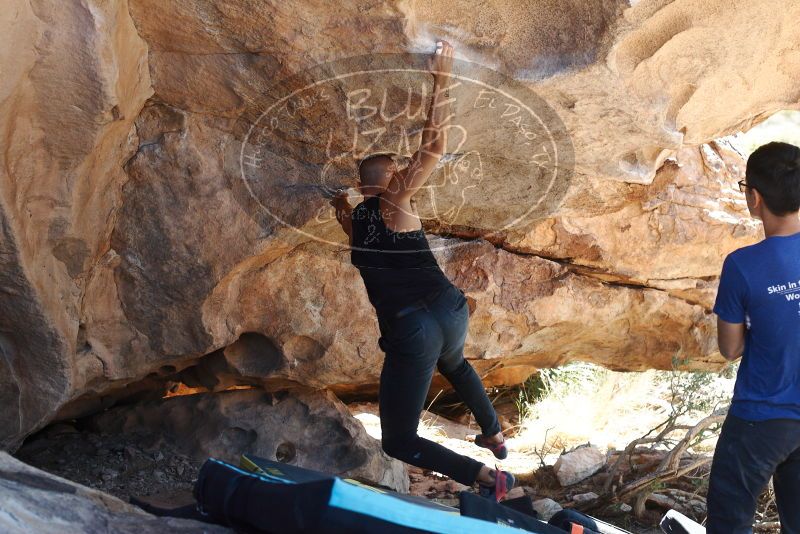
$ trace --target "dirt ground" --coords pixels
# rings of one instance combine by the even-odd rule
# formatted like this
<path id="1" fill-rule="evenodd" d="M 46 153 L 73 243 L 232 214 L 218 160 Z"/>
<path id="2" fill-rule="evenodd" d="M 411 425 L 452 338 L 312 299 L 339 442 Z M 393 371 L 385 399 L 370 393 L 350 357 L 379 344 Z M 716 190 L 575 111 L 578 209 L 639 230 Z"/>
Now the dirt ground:
<path id="1" fill-rule="evenodd" d="M 196 461 L 170 448 L 168 444 L 149 449 L 142 446 L 146 436 L 133 434 L 113 435 L 78 430 L 72 425 L 61 423 L 47 428 L 24 443 L 15 455 L 21 461 L 59 476 L 108 493 L 128 502 L 130 496 L 145 497 L 159 494 L 190 493 L 192 489 L 202 462 Z"/>
<path id="2" fill-rule="evenodd" d="M 137 434 L 114 435 L 82 429 L 80 424 L 58 423 L 47 428 L 28 439 L 16 454 L 19 459 L 29 464 L 62 477 L 111 494 L 127 502 L 132 497 L 162 507 L 176 507 L 194 502 L 191 492 L 202 462 L 185 456 L 166 443 L 155 446 L 144 446 L 143 443 L 152 443 L 152 436 Z M 502 468 L 513 471 L 518 477 L 519 483 L 512 496 L 527 495 L 534 499 L 546 496 L 559 500 L 568 498 L 560 488 L 550 468 L 530 472 L 531 459 L 529 454 L 515 453 L 512 448 L 509 458 L 502 462 Z M 474 430 L 428 412 L 420 431 L 460 452 L 471 455 L 490 465 L 494 465 L 495 460 L 488 451 L 475 447 L 463 434 Z M 452 506 L 458 506 L 458 492 L 468 488 L 436 473 L 409 466 L 411 493 Z M 604 518 L 637 534 L 657 532 L 647 525 L 641 525 L 624 518 Z M 369 431 L 375 420 L 360 417 Z M 455 437 L 448 438 L 445 428 Z"/>

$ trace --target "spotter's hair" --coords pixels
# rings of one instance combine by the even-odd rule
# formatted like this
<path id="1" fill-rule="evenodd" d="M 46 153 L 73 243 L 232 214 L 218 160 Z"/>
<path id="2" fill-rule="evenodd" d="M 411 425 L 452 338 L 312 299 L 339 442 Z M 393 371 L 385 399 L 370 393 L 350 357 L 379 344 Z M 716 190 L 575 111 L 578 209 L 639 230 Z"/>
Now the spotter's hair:
<path id="1" fill-rule="evenodd" d="M 798 212 L 800 208 L 800 148 L 791 144 L 779 142 L 772 142 L 762 146 L 752 153 L 748 160 L 746 170 L 746 183 L 760 193 L 768 210 L 776 216 L 783 216 Z"/>

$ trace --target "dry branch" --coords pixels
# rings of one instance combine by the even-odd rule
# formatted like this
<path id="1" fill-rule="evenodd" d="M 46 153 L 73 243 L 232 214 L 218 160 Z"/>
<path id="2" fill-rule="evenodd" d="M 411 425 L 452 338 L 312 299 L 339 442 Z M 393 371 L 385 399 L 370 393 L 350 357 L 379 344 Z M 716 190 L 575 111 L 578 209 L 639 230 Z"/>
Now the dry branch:
<path id="1" fill-rule="evenodd" d="M 692 426 L 676 424 L 676 418 L 672 418 L 649 432 L 643 437 L 631 442 L 620 455 L 612 467 L 604 488 L 603 502 L 621 502 L 636 496 L 634 510 L 636 515 L 640 517 L 644 510 L 644 504 L 655 486 L 677 479 L 710 463 L 711 457 L 689 458 L 687 463 L 681 464 L 686 458 L 686 452 L 707 429 L 723 422 L 727 414 L 727 407 L 716 411 Z M 664 458 L 654 472 L 627 483 L 618 488 L 613 485 L 622 462 L 630 460 L 636 448 L 640 445 L 662 442 L 672 432 L 685 429 L 686 433 Z M 658 428 L 663 428 L 655 437 L 647 437 Z"/>

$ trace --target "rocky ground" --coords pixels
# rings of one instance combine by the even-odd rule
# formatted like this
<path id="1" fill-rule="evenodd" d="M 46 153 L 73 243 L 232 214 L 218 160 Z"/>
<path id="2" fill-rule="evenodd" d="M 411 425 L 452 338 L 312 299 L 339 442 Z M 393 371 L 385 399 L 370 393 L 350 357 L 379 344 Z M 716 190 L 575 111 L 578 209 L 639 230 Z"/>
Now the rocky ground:
<path id="1" fill-rule="evenodd" d="M 49 427 L 25 443 L 15 456 L 28 464 L 72 481 L 109 493 L 126 501 L 131 497 L 144 497 L 190 492 L 202 463 L 176 450 L 173 445 L 166 443 L 154 447 L 143 444 L 151 437 L 140 433 L 120 434 L 107 434 L 78 429 L 75 425 L 61 423 Z"/>
<path id="2" fill-rule="evenodd" d="M 402 464 L 381 452 L 379 407 L 375 402 L 351 401 L 348 405 L 327 392 L 300 387 L 269 393 L 253 388 L 220 392 L 174 395 L 159 399 L 121 404 L 87 418 L 53 424 L 27 439 L 15 457 L 31 466 L 127 501 L 134 500 L 167 508 L 193 503 L 192 489 L 202 463 L 211 456 L 236 464 L 243 452 L 354 478 L 458 507 L 458 492 L 470 489 L 439 474 Z M 675 457 L 680 467 L 694 466 L 678 479 L 649 479 L 669 455 L 669 442 L 642 443 L 636 448 L 627 445 L 658 425 L 665 415 L 683 407 L 673 400 L 659 407 L 675 390 L 699 403 L 699 387 L 710 400 L 727 396 L 732 384 L 726 376 L 675 374 L 664 375 L 615 373 L 580 365 L 552 375 L 544 396 L 533 399 L 519 395 L 530 390 L 493 388 L 488 390 L 505 435 L 510 454 L 502 462 L 472 442 L 480 428 L 465 406 L 454 395 L 439 392 L 422 414 L 418 430 L 422 436 L 479 461 L 515 473 L 518 483 L 509 497 L 528 496 L 543 520 L 565 507 L 585 512 L 637 534 L 657 532 L 656 525 L 665 512 L 672 508 L 701 523 L 706 516 L 705 495 L 714 434 Z M 624 488 L 639 480 L 647 480 L 645 497 L 636 501 L 637 491 L 621 499 L 611 498 L 606 487 Z M 775 514 L 771 494 L 766 494 L 756 520 L 765 526 L 774 522 Z M 724 410 L 708 418 L 701 411 L 682 421 L 690 425 L 722 421 Z M 629 450 L 618 468 L 614 467 L 623 450 Z M 673 446 L 682 433 L 671 434 Z"/>
<path id="3" fill-rule="evenodd" d="M 141 432 L 103 433 L 80 421 L 70 423 L 57 423 L 31 437 L 16 453 L 17 458 L 30 465 L 64 478 L 107 493 L 126 501 L 133 497 L 152 504 L 168 507 L 192 502 L 191 490 L 202 462 L 168 440 L 158 439 L 151 433 Z M 552 467 L 532 469 L 536 462 L 529 453 L 521 453 L 514 450 L 514 437 L 509 437 L 510 456 L 499 464 L 518 475 L 519 482 L 511 496 L 528 495 L 534 502 L 535 507 L 546 519 L 562 507 L 580 507 L 585 496 L 598 491 L 598 483 L 603 480 L 602 473 L 569 488 L 562 487 Z M 469 439 L 476 429 L 425 411 L 420 432 L 462 453 L 471 455 L 490 465 L 494 463 L 493 457 L 485 450 L 476 448 Z M 436 473 L 409 467 L 410 492 L 452 506 L 458 506 L 458 492 L 468 488 Z M 637 533 L 655 532 L 650 525 L 633 520 L 629 509 L 622 508 L 609 515 L 607 509 L 603 518 Z M 378 423 L 374 405 L 361 403 L 348 406 L 364 425 L 368 433 L 373 434 Z M 651 520 L 657 518 L 661 511 L 656 509 L 650 515 Z"/>
<path id="4" fill-rule="evenodd" d="M 211 456 L 236 464 L 242 452 L 353 478 L 431 499 L 449 506 L 457 506 L 459 492 L 468 488 L 437 473 L 402 464 L 381 452 L 379 411 L 377 403 L 351 400 L 347 405 L 328 392 L 299 388 L 268 393 L 254 387 L 214 393 L 180 394 L 159 399 L 121 404 L 87 418 L 56 423 L 29 437 L 15 455 L 30 466 L 128 501 L 132 499 L 165 508 L 193 503 L 192 489 L 202 463 Z M 472 439 L 481 429 L 457 397 L 439 392 L 422 414 L 418 431 L 422 436 L 482 462 L 514 473 L 518 482 L 510 497 L 527 496 L 544 520 L 565 507 L 585 512 L 637 534 L 654 532 L 660 517 L 672 508 L 700 522 L 706 517 L 705 493 L 714 434 L 676 457 L 680 466 L 696 465 L 678 479 L 649 479 L 669 454 L 669 443 L 645 443 L 630 449 L 618 469 L 614 468 L 622 450 L 682 404 L 664 401 L 674 390 L 699 402 L 697 388 L 702 387 L 709 399 L 727 396 L 732 383 L 724 376 L 708 376 L 699 382 L 694 374 L 671 374 L 667 377 L 611 372 L 577 365 L 549 378 L 545 396 L 534 399 L 520 396 L 525 390 L 492 388 L 489 392 L 508 443 L 509 456 L 500 462 L 487 450 L 476 447 Z M 620 489 L 646 479 L 646 499 L 636 501 L 637 491 L 621 499 L 608 498 L 607 484 Z M 756 518 L 765 533 L 775 521 L 774 499 L 767 493 Z M 700 412 L 683 421 L 690 425 L 713 419 Z"/>
<path id="5" fill-rule="evenodd" d="M 27 464 L 63 478 L 112 495 L 124 501 L 135 498 L 146 503 L 164 507 L 176 507 L 193 502 L 191 490 L 202 462 L 184 454 L 168 443 L 152 447 L 152 436 L 134 433 L 117 434 L 99 433 L 75 424 L 60 423 L 49 427 L 27 441 L 15 456 Z M 508 459 L 502 463 L 505 468 L 514 470 L 520 480 L 511 497 L 529 495 L 539 515 L 547 519 L 562 508 L 585 509 L 587 495 L 598 493 L 607 476 L 605 468 L 577 484 L 565 487 L 560 484 L 558 472 L 552 465 L 526 472 L 520 470 L 524 456 L 512 449 L 514 438 L 510 438 L 511 451 Z M 410 493 L 428 498 L 449 506 L 458 506 L 458 492 L 468 488 L 433 472 L 409 466 Z M 591 513 L 636 534 L 654 534 L 661 532 L 653 525 L 667 507 L 667 503 L 655 499 L 649 502 L 645 520 L 636 520 L 629 506 L 617 504 Z M 643 452 L 634 457 L 631 463 L 642 466 L 652 465 L 662 458 L 662 453 Z M 474 444 L 462 439 L 451 438 L 447 444 L 463 453 L 475 452 Z M 686 479 L 672 485 L 672 490 L 689 491 L 692 487 Z M 448 426 L 451 432 L 463 426 L 438 418 L 436 422 Z M 424 431 L 431 437 L 432 420 L 427 418 L 427 427 L 423 421 Z M 768 494 L 760 512 L 768 512 L 770 507 Z M 703 519 L 704 509 L 695 510 L 697 519 Z M 776 528 L 762 528 L 757 532 L 778 532 Z M 691 507 L 683 507 L 682 512 L 692 515 Z M 700 496 L 695 502 L 703 502 Z"/>

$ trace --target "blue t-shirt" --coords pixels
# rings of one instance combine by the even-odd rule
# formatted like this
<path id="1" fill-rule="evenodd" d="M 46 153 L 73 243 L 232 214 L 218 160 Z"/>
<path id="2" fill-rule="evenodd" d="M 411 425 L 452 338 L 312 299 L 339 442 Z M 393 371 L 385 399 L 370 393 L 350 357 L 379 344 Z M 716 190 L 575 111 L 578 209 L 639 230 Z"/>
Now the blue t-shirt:
<path id="1" fill-rule="evenodd" d="M 731 413 L 740 418 L 752 421 L 782 418 L 800 419 L 800 233 L 788 236 L 772 236 L 754 245 L 735 250 L 724 261 L 714 312 L 727 323 L 746 323 L 745 346 L 735 385 Z"/>

